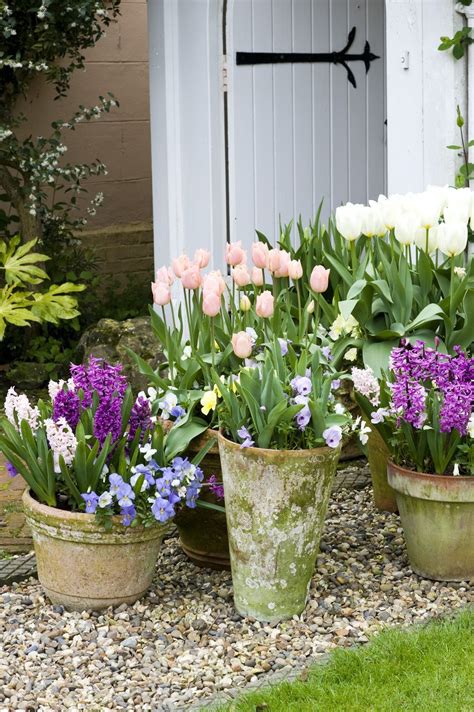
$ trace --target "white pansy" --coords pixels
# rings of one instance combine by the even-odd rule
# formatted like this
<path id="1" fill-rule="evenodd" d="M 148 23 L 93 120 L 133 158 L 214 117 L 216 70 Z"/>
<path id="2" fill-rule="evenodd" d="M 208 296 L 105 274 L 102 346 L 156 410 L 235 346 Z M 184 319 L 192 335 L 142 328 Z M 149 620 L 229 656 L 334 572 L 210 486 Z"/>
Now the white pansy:
<path id="1" fill-rule="evenodd" d="M 453 476 L 460 476 L 460 471 L 459 464 L 457 463 L 455 463 L 453 467 Z"/>
<path id="2" fill-rule="evenodd" d="M 335 213 L 337 231 L 347 240 L 352 241 L 358 239 L 362 232 L 362 210 L 364 206 L 357 204 L 353 204 L 349 202 L 346 205 L 337 207 Z"/>
<path id="3" fill-rule="evenodd" d="M 104 508 L 109 506 L 112 502 L 112 496 L 110 492 L 105 492 L 100 495 L 100 496 L 98 500 L 98 505 L 100 508 Z"/>
<path id="4" fill-rule="evenodd" d="M 367 426 L 364 422 L 362 422 L 358 433 L 359 439 L 362 445 L 365 445 L 368 441 L 368 435 L 371 431 L 371 428 Z"/>
<path id="5" fill-rule="evenodd" d="M 140 452 L 143 456 L 146 461 L 150 461 L 155 453 L 157 452 L 157 450 L 152 448 L 150 441 L 139 448 Z"/>
<path id="6" fill-rule="evenodd" d="M 456 275 L 457 276 L 462 279 L 463 278 L 466 276 L 466 269 L 462 267 L 454 267 L 454 272 Z"/>
<path id="7" fill-rule="evenodd" d="M 336 403 L 334 407 L 335 414 L 342 415 L 344 414 L 346 410 L 342 403 Z"/>
<path id="8" fill-rule="evenodd" d="M 139 479 L 143 476 L 143 473 L 139 472 L 132 475 L 130 479 L 130 483 L 133 488 L 134 488 Z M 143 480 L 140 491 L 142 492 L 146 491 L 149 487 L 150 485 L 146 478 L 143 478 Z"/>
<path id="9" fill-rule="evenodd" d="M 183 349 L 183 353 L 181 359 L 182 360 L 186 360 L 192 357 L 192 349 L 190 345 L 186 345 Z"/>

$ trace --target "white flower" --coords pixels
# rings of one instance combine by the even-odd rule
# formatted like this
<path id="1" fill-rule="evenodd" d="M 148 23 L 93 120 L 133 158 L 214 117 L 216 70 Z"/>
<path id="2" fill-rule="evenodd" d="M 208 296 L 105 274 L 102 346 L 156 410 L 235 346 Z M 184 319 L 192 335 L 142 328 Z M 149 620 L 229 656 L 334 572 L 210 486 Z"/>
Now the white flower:
<path id="1" fill-rule="evenodd" d="M 183 354 L 181 358 L 181 360 L 186 360 L 192 357 L 192 349 L 190 345 L 186 345 L 183 349 Z"/>
<path id="2" fill-rule="evenodd" d="M 380 390 L 380 386 L 378 381 L 370 367 L 363 369 L 353 367 L 351 372 L 355 390 L 363 395 L 375 406 L 379 405 Z"/>
<path id="3" fill-rule="evenodd" d="M 329 337 L 334 341 L 335 341 L 342 336 L 350 334 L 355 337 L 359 336 L 359 326 L 357 321 L 351 314 L 346 320 L 343 315 L 339 314 L 331 325 L 329 332 Z"/>
<path id="4" fill-rule="evenodd" d="M 142 477 L 142 473 L 134 473 L 130 479 L 130 483 L 133 488 L 134 488 L 136 484 L 140 477 Z M 141 491 L 142 492 L 146 491 L 149 487 L 150 485 L 148 481 L 144 477 L 140 492 Z"/>
<path id="5" fill-rule="evenodd" d="M 168 391 L 163 398 L 159 403 L 159 407 L 162 411 L 161 416 L 163 420 L 168 420 L 172 409 L 177 406 L 178 402 L 178 398 L 175 394 Z"/>
<path id="6" fill-rule="evenodd" d="M 419 215 L 414 212 L 407 212 L 399 215 L 395 228 L 395 237 L 401 245 L 405 246 L 414 244 L 417 231 L 421 228 Z"/>
<path id="7" fill-rule="evenodd" d="M 466 269 L 462 267 L 454 267 L 454 273 L 461 279 L 465 277 L 466 273 Z"/>
<path id="8" fill-rule="evenodd" d="M 371 428 L 367 426 L 363 421 L 362 423 L 358 434 L 360 442 L 364 445 L 368 442 L 368 435 L 371 431 Z"/>
<path id="9" fill-rule="evenodd" d="M 340 403 L 336 403 L 334 407 L 335 414 L 342 415 L 344 414 L 346 410 L 344 406 Z"/>
<path id="10" fill-rule="evenodd" d="M 104 508 L 110 505 L 112 501 L 112 496 L 109 492 L 105 492 L 100 495 L 100 496 L 98 500 L 98 505 L 100 508 Z"/>
<path id="11" fill-rule="evenodd" d="M 468 231 L 466 223 L 458 221 L 442 224 L 437 228 L 438 248 L 445 254 L 451 257 L 462 253 L 466 248 L 468 237 Z"/>
<path id="12" fill-rule="evenodd" d="M 354 241 L 361 235 L 362 229 L 362 210 L 365 206 L 357 204 L 353 204 L 349 202 L 346 205 L 336 208 L 335 216 L 336 220 L 336 226 L 339 233 L 348 241 Z"/>
<path id="13" fill-rule="evenodd" d="M 255 330 L 251 327 L 246 327 L 245 331 L 250 337 L 252 344 L 252 346 L 254 346 L 258 338 L 258 336 Z"/>
<path id="14" fill-rule="evenodd" d="M 368 237 L 384 236 L 387 230 L 384 219 L 381 207 L 372 201 L 370 207 L 365 207 L 361 209 L 362 221 L 362 234 Z"/>
<path id="15" fill-rule="evenodd" d="M 139 448 L 141 454 L 143 454 L 144 458 L 146 461 L 150 461 L 155 453 L 157 452 L 157 450 L 152 448 L 150 441 Z"/>
<path id="16" fill-rule="evenodd" d="M 356 347 L 349 349 L 344 355 L 344 360 L 351 362 L 353 362 L 357 360 L 357 356 L 358 352 Z"/>
<path id="17" fill-rule="evenodd" d="M 63 457 L 66 465 L 71 465 L 74 459 L 77 446 L 77 440 L 73 432 L 63 416 L 56 421 L 50 418 L 44 421 L 48 442 L 54 456 L 54 466 L 55 472 L 60 473 L 59 456 Z"/>
<path id="18" fill-rule="evenodd" d="M 437 250 L 438 246 L 438 225 L 428 228 L 428 244 L 427 246 L 427 242 L 426 228 L 420 228 L 416 231 L 415 236 L 415 243 L 418 248 L 422 250 L 426 251 L 426 247 L 428 247 L 428 254 L 432 254 Z"/>
<path id="19" fill-rule="evenodd" d="M 467 427 L 468 433 L 470 438 L 474 438 L 474 413 L 472 413 L 469 419 Z"/>
<path id="20" fill-rule="evenodd" d="M 455 463 L 453 467 L 453 476 L 460 476 L 460 471 L 459 464 L 457 463 Z"/>
<path id="21" fill-rule="evenodd" d="M 48 391 L 50 398 L 53 403 L 57 395 L 63 388 L 65 381 L 61 379 L 58 381 L 50 380 L 48 386 Z"/>
<path id="22" fill-rule="evenodd" d="M 371 414 L 371 422 L 374 424 L 379 424 L 384 422 L 385 418 L 389 415 L 389 411 L 387 409 L 383 408 L 379 408 Z"/>
<path id="23" fill-rule="evenodd" d="M 20 430 L 20 424 L 23 419 L 28 423 L 32 431 L 35 432 L 39 426 L 40 413 L 38 407 L 31 406 L 28 397 L 24 394 L 17 395 L 14 386 L 8 390 L 4 405 L 5 414 L 12 425 L 18 430 Z"/>

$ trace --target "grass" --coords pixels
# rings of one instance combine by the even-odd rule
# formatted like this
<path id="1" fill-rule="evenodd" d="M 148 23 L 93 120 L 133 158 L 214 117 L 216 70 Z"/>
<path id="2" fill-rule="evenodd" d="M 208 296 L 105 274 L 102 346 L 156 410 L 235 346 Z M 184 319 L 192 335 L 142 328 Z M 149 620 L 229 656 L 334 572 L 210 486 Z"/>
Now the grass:
<path id="1" fill-rule="evenodd" d="M 472 712 L 474 708 L 474 610 L 470 609 L 451 619 L 436 621 L 406 630 L 388 629 L 375 636 L 367 646 L 350 650 L 337 650 L 331 655 L 328 663 L 312 667 L 305 681 L 286 682 L 246 695 L 231 703 L 219 708 L 221 712 L 415 712 Z"/>

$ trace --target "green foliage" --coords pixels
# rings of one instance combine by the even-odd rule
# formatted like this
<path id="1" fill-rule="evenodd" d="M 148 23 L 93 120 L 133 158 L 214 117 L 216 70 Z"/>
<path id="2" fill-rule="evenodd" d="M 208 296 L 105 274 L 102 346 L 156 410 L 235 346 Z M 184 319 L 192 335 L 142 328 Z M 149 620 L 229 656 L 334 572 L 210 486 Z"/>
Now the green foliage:
<path id="1" fill-rule="evenodd" d="M 78 315 L 76 298 L 70 294 L 82 291 L 83 285 L 68 283 L 60 285 L 51 285 L 44 291 L 27 289 L 27 285 L 39 285 L 49 278 L 46 273 L 38 264 L 47 260 L 48 256 L 32 251 L 36 243 L 35 239 L 21 246 L 19 236 L 8 240 L 0 240 L 0 341 L 3 339 L 7 323 L 21 327 L 29 326 L 33 322 L 49 322 L 57 325 L 62 319 L 72 319 Z"/>
<path id="2" fill-rule="evenodd" d="M 452 54 L 457 61 L 463 57 L 468 46 L 474 42 L 474 40 L 471 35 L 471 27 L 466 26 L 455 33 L 453 37 L 442 36 L 440 39 L 440 44 L 437 48 L 441 51 L 452 50 Z M 465 5 L 471 4 L 467 2 L 462 3 Z"/>
<path id="3" fill-rule="evenodd" d="M 465 123 L 464 118 L 461 113 L 459 105 L 457 105 L 457 120 L 456 122 L 460 132 L 461 145 L 448 145 L 447 148 L 457 152 L 461 151 L 463 162 L 458 172 L 455 177 L 455 186 L 458 188 L 469 186 L 470 180 L 474 178 L 474 164 L 469 161 L 469 148 L 474 146 L 474 140 L 471 140 L 466 143 L 463 128 Z"/>
<path id="4" fill-rule="evenodd" d="M 215 712 L 399 712 L 466 712 L 474 708 L 474 692 L 472 683 L 474 652 L 474 612 L 468 609 L 453 618 L 441 619 L 403 629 L 384 630 L 373 636 L 368 645 L 332 653 L 328 662 L 313 666 L 307 678 L 291 682 L 283 682 L 244 695 L 236 700 L 215 708 Z"/>

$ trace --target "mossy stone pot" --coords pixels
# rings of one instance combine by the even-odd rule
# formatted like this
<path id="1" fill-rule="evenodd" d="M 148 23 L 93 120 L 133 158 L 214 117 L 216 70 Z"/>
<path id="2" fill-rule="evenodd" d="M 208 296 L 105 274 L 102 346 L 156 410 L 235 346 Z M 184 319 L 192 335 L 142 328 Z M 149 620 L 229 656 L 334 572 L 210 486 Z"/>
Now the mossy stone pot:
<path id="1" fill-rule="evenodd" d="M 448 581 L 460 581 L 474 578 L 474 477 L 443 476 L 421 473 L 405 469 L 389 461 L 388 466 L 388 481 L 395 491 L 409 559 L 412 569 L 418 574 L 429 579 Z"/>
<path id="2" fill-rule="evenodd" d="M 205 508 L 198 507 L 194 508 L 184 508 L 176 515 L 175 522 L 179 533 L 181 547 L 190 560 L 198 566 L 216 569 L 230 569 L 230 559 L 227 526 L 225 513 Z M 213 474 L 220 483 L 222 476 L 217 431 L 209 429 L 200 437 L 191 443 L 186 454 L 192 459 L 211 438 L 215 443 L 204 457 L 200 464 L 204 474 L 204 480 L 199 499 L 223 506 L 224 502 L 217 499 L 209 489 L 206 483 Z"/>
<path id="3" fill-rule="evenodd" d="M 326 447 L 308 450 L 283 451 L 250 447 L 244 449 L 219 434 L 219 445 L 225 493 L 226 509 L 235 607 L 241 616 L 250 616 L 260 621 L 269 622 L 290 618 L 304 610 L 319 548 L 319 544 L 340 451 Z"/>
<path id="4" fill-rule="evenodd" d="M 396 496 L 394 489 L 389 485 L 387 475 L 387 465 L 390 456 L 388 448 L 383 439 L 374 426 L 369 423 L 372 431 L 368 434 L 367 451 L 367 457 L 371 476 L 373 493 L 373 498 L 376 509 L 393 513 L 398 511 Z"/>
<path id="5" fill-rule="evenodd" d="M 39 580 L 48 598 L 54 603 L 63 604 L 68 610 L 99 610 L 124 603 L 131 604 L 145 594 L 151 583 L 159 550 L 164 536 L 171 525 L 158 523 L 150 528 L 122 526 L 119 516 L 113 518 L 113 531 L 105 531 L 103 527 L 98 526 L 94 515 L 83 513 L 66 511 L 41 504 L 31 496 L 29 490 L 24 490 L 23 501 L 26 518 L 32 532 Z"/>

